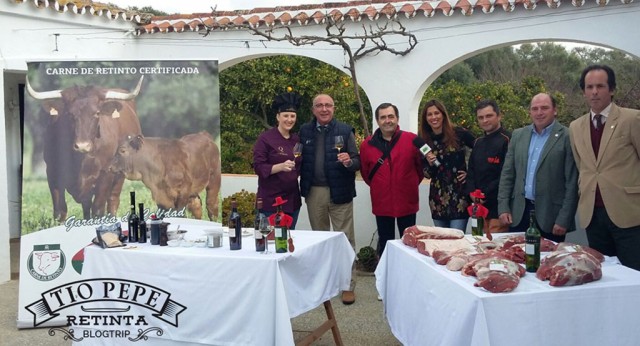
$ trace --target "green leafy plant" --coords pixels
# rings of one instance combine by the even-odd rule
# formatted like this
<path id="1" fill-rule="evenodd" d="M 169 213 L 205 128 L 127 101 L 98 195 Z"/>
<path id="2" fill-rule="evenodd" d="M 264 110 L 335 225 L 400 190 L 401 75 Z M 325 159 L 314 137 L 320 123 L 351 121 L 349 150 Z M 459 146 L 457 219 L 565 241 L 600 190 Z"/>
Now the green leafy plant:
<path id="1" fill-rule="evenodd" d="M 374 272 L 377 266 L 379 260 L 377 256 L 376 251 L 373 247 L 369 246 L 365 246 L 360 249 L 357 255 L 357 263 L 359 267 L 362 271 L 369 272 Z"/>
<path id="2" fill-rule="evenodd" d="M 244 224 L 248 225 L 253 222 L 253 219 L 255 207 L 256 193 L 245 191 L 247 190 L 242 189 L 242 190 L 224 198 L 222 204 L 222 223 L 224 226 L 228 226 L 228 220 L 231 210 L 231 201 L 234 197 L 236 200 L 238 212 L 240 214 Z"/>

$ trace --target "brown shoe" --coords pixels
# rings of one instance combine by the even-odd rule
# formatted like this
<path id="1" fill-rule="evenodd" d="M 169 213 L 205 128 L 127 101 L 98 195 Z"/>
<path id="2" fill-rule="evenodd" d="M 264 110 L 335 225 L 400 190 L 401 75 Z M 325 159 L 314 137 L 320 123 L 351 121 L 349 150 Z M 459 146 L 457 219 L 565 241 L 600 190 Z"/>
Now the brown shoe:
<path id="1" fill-rule="evenodd" d="M 354 291 L 343 291 L 342 294 L 342 300 L 343 304 L 348 305 L 353 304 L 355 301 L 355 295 Z"/>

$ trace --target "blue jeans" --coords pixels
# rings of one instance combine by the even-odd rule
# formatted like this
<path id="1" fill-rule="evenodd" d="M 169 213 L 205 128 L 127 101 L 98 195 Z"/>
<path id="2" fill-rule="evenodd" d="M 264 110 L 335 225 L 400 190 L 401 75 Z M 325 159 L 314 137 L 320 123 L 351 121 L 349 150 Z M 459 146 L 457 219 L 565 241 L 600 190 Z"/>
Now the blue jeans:
<path id="1" fill-rule="evenodd" d="M 468 222 L 468 218 L 464 219 L 442 220 L 433 220 L 435 226 L 438 227 L 454 228 L 466 232 L 467 222 Z"/>

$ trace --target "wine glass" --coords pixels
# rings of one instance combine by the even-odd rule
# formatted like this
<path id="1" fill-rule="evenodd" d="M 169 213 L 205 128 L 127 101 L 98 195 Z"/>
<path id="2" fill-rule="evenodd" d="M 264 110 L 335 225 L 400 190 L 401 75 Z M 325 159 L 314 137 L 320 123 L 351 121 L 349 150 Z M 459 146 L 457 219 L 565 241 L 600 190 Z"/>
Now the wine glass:
<path id="1" fill-rule="evenodd" d="M 301 156 L 302 152 L 303 144 L 301 143 L 296 143 L 293 148 L 293 154 L 295 159 L 294 160 Z M 295 171 L 295 167 L 294 165 L 294 169 Z"/>
<path id="2" fill-rule="evenodd" d="M 344 146 L 344 141 L 343 136 L 335 136 L 334 141 L 334 146 L 338 151 L 339 154 Z"/>
<path id="3" fill-rule="evenodd" d="M 263 235 L 265 242 L 265 250 L 261 253 L 263 254 L 267 254 L 269 253 L 268 248 L 268 240 L 267 238 L 269 233 L 271 232 L 272 228 L 267 217 L 263 217 L 260 219 L 259 226 L 259 230 L 262 235 Z"/>

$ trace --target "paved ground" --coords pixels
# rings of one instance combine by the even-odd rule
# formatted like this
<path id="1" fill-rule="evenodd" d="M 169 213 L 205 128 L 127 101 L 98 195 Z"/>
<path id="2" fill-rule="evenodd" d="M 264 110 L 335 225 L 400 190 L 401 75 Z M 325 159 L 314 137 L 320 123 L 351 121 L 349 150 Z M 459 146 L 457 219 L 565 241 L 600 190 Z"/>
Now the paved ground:
<path id="1" fill-rule="evenodd" d="M 347 306 L 343 305 L 339 297 L 333 299 L 332 304 L 344 344 L 358 346 L 381 345 L 388 346 L 401 345 L 391 333 L 383 315 L 382 302 L 377 301 L 377 292 L 375 288 L 375 276 L 358 276 L 358 282 L 356 288 L 357 299 L 353 305 Z M 4 284 L 0 284 L 0 346 L 32 346 L 45 345 L 49 346 L 70 345 L 70 341 L 65 341 L 62 334 L 56 333 L 53 337 L 48 334 L 49 328 L 17 330 L 16 323 L 18 304 L 18 280 L 16 279 Z M 324 307 L 321 306 L 292 320 L 295 340 L 299 340 L 305 337 L 312 330 L 323 322 L 326 318 Z M 317 346 L 334 345 L 331 332 L 327 332 L 322 338 L 316 341 L 313 345 Z M 12 267 L 17 271 L 19 243 L 11 243 Z"/>

